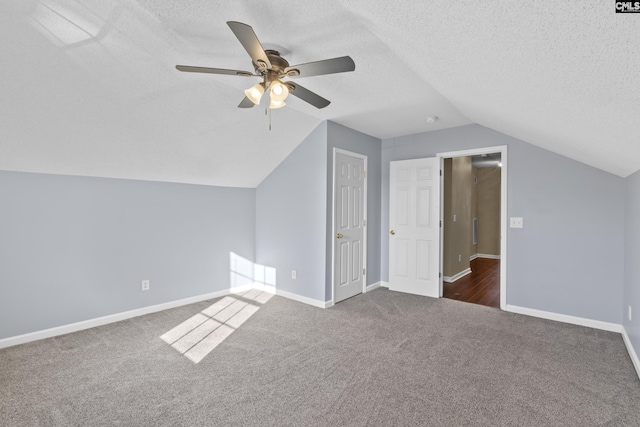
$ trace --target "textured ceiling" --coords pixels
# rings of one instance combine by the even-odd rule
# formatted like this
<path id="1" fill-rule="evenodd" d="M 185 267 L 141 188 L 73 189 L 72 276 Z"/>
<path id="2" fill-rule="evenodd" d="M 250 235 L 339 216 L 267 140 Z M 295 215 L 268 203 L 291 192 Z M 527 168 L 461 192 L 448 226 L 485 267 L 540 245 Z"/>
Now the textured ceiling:
<path id="1" fill-rule="evenodd" d="M 417 1 L 388 2 L 379 0 L 261 1 L 161 0 L 4 0 L 0 5 L 0 169 L 39 172 L 250 187 L 258 185 L 322 120 L 332 120 L 375 137 L 384 138 L 477 123 L 623 177 L 640 168 L 640 56 L 636 48 L 640 14 L 614 14 L 614 2 Z M 287 100 L 287 107 L 272 112 L 272 131 L 263 108 L 237 109 L 245 89 L 258 81 L 254 78 L 177 72 L 176 63 L 252 71 L 251 60 L 226 24 L 230 19 L 250 24 L 265 47 L 279 49 L 292 65 L 350 54 L 356 64 L 356 72 L 297 79 L 299 83 L 332 101 L 330 106 L 320 111 L 296 98 Z M 425 121 L 432 114 L 442 118 L 433 125 Z"/>

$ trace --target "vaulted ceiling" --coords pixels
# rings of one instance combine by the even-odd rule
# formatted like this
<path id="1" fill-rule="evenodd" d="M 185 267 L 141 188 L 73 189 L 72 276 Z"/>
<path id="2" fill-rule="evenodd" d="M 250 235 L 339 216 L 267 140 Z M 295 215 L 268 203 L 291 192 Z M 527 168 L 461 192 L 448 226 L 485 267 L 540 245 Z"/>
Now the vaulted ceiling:
<path id="1" fill-rule="evenodd" d="M 598 1 L 562 2 L 543 0 L 533 2 L 491 1 L 405 1 L 359 0 L 291 1 L 131 0 L 4 0 L 0 5 L 0 169 L 37 172 L 252 187 L 259 184 L 321 121 L 331 120 L 380 139 L 476 123 L 623 177 L 640 169 L 640 59 L 636 46 L 640 14 L 615 14 L 614 2 Z M 251 25 L 265 48 L 277 49 L 292 65 L 350 54 L 356 64 L 355 72 L 297 79 L 299 83 L 333 102 L 321 111 L 295 98 L 284 108 L 271 111 L 271 131 L 264 107 L 238 109 L 244 90 L 260 80 L 250 77 L 181 73 L 174 66 L 183 64 L 253 71 L 250 58 L 225 22 L 233 20 Z M 434 125 L 425 120 L 432 114 L 441 117 Z"/>

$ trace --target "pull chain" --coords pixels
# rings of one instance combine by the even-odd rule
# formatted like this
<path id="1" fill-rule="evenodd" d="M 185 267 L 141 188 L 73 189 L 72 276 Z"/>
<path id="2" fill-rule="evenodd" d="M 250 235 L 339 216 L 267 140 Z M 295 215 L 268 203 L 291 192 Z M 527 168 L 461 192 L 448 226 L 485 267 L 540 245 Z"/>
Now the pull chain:
<path id="1" fill-rule="evenodd" d="M 265 115 L 268 115 L 269 125 L 269 131 L 271 131 L 271 111 L 267 106 L 265 109 Z"/>

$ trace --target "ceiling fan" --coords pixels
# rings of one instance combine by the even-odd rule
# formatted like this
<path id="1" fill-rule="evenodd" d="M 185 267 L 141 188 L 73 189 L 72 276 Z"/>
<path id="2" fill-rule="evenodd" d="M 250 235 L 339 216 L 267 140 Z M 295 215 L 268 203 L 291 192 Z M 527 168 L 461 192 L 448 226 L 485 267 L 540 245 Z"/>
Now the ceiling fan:
<path id="1" fill-rule="evenodd" d="M 233 75 L 251 77 L 262 77 L 262 82 L 258 83 L 245 91 L 245 97 L 237 107 L 242 108 L 249 108 L 259 104 L 263 94 L 268 90 L 270 100 L 269 105 L 270 109 L 280 108 L 286 105 L 284 101 L 289 94 L 293 95 L 319 109 L 329 105 L 330 101 L 296 83 L 289 81 L 281 81 L 285 78 L 295 78 L 346 72 L 355 70 L 355 63 L 350 57 L 346 56 L 291 66 L 276 50 L 264 50 L 251 26 L 240 22 L 228 21 L 228 25 L 248 53 L 252 60 L 255 72 L 194 66 L 175 65 L 179 71 L 188 72 Z"/>

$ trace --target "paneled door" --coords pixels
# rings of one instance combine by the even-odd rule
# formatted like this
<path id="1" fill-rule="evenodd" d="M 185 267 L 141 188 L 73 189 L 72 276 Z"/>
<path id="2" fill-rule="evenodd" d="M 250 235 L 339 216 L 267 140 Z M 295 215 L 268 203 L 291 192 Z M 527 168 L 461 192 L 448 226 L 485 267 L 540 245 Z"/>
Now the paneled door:
<path id="1" fill-rule="evenodd" d="M 343 151 L 336 150 L 334 166 L 334 276 L 334 302 L 338 302 L 363 292 L 365 281 L 365 225 L 366 175 L 365 171 L 366 157 L 349 154 Z"/>
<path id="2" fill-rule="evenodd" d="M 397 291 L 433 297 L 440 297 L 440 282 L 439 278 L 440 258 L 440 158 L 425 158 L 390 162 L 389 239 L 389 289 Z"/>

